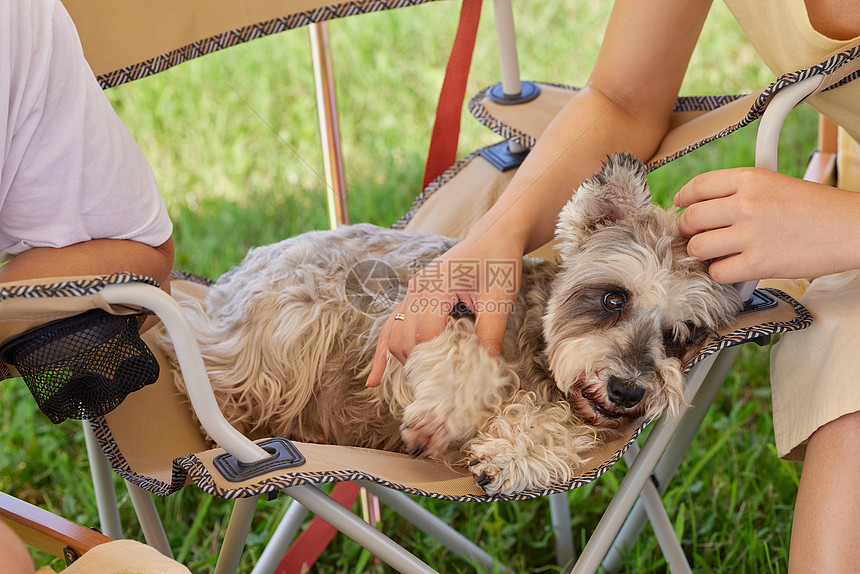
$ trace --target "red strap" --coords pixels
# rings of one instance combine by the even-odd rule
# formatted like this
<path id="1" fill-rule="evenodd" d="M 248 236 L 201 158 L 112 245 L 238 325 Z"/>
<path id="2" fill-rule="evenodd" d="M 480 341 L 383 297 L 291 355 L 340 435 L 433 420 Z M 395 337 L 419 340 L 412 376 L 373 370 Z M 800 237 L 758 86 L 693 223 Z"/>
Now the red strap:
<path id="1" fill-rule="evenodd" d="M 302 574 L 308 571 L 328 545 L 336 533 L 336 529 L 318 516 L 314 516 L 307 528 L 301 533 L 287 550 L 275 570 L 275 574 Z M 354 482 L 340 482 L 335 485 L 330 496 L 336 501 L 350 510 L 359 496 L 361 487 Z"/>
<path id="2" fill-rule="evenodd" d="M 460 123 L 467 82 L 481 11 L 482 0 L 463 0 L 458 28 L 447 66 L 436 111 L 436 115 L 422 185 L 422 189 L 448 168 L 455 163 L 460 129 Z"/>

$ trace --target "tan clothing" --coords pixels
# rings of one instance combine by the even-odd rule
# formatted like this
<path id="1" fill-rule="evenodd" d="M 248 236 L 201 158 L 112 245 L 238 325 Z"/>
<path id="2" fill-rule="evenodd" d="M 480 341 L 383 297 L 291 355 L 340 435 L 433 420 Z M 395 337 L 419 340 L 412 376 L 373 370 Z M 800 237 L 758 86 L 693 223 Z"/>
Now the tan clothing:
<path id="1" fill-rule="evenodd" d="M 777 76 L 808 67 L 824 60 L 833 52 L 848 44 L 851 40 L 835 40 L 827 37 L 815 30 L 809 21 L 804 0 L 725 0 L 726 4 L 764 62 Z M 811 105 L 846 130 L 855 140 L 860 141 L 860 81 L 854 81 L 836 89 L 818 94 L 808 100 Z"/>
<path id="2" fill-rule="evenodd" d="M 771 377 L 773 392 L 773 415 L 777 450 L 779 455 L 788 460 L 803 460 L 807 441 L 813 432 L 823 425 L 849 413 L 860 411 L 860 363 L 856 360 L 860 342 L 860 269 L 819 278 L 813 281 L 800 300 L 813 315 L 814 321 L 810 327 L 802 331 L 784 335 L 782 340 L 774 347 L 771 358 Z"/>
<path id="3" fill-rule="evenodd" d="M 190 570 L 179 563 L 161 554 L 154 548 L 133 540 L 115 540 L 94 547 L 61 572 L 67 574 L 190 574 Z M 54 570 L 49 567 L 38 569 L 37 574 L 53 574 Z"/>
<path id="4" fill-rule="evenodd" d="M 780 456 L 790 460 L 803 460 L 808 439 L 817 428 L 846 414 L 860 411 L 860 363 L 855 359 L 860 337 L 860 274 L 858 270 L 819 278 L 812 281 L 766 281 L 761 284 L 777 286 L 796 297 L 813 313 L 814 324 L 806 330 L 785 335 L 775 347 L 771 358 L 774 422 L 777 449 Z M 830 39 L 813 29 L 803 0 L 724 0 L 766 64 L 778 75 L 813 65 L 850 42 Z M 860 150 L 854 140 L 860 140 L 860 78 L 836 89 L 816 95 L 808 103 L 841 126 L 839 137 L 839 187 L 860 191 Z"/>

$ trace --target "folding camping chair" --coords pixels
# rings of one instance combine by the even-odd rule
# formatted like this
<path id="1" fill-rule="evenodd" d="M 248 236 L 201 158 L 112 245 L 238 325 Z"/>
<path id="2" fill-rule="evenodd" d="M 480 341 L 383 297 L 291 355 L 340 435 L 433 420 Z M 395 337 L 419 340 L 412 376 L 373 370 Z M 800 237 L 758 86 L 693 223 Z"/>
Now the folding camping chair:
<path id="1" fill-rule="evenodd" d="M 431 463 L 398 455 L 326 445 L 294 444 L 276 438 L 255 444 L 227 424 L 214 403 L 194 338 L 175 302 L 145 278 L 122 274 L 108 277 L 63 279 L 0 286 L 0 320 L 3 324 L 2 341 L 7 342 L 60 315 L 75 317 L 95 307 L 107 312 L 108 317 L 130 317 L 143 307 L 159 315 L 173 340 L 198 419 L 221 448 L 208 449 L 184 406 L 177 404 L 170 380 L 160 380 L 130 394 L 117 409 L 89 417 L 93 449 L 94 481 L 104 483 L 110 469 L 98 466 L 104 450 L 114 471 L 126 478 L 148 542 L 169 552 L 160 522 L 155 515 L 150 493 L 170 494 L 191 481 L 207 493 L 237 501 L 225 539 L 218 571 L 234 570 L 258 497 L 282 490 L 302 505 L 292 505 L 275 538 L 290 539 L 300 525 L 304 508 L 320 516 L 401 572 L 433 570 L 311 485 L 350 479 L 359 480 L 384 501 L 455 551 L 487 570 L 498 566 L 489 555 L 406 497 L 403 492 L 459 501 L 515 500 L 551 495 L 552 507 L 558 511 L 559 559 L 563 564 L 573 557 L 565 492 L 598 478 L 626 453 L 637 450 L 635 438 L 643 428 L 633 430 L 629 436 L 604 446 L 602 461 L 568 484 L 558 485 L 546 492 L 528 492 L 509 497 L 486 497 L 467 475 Z M 495 103 L 492 89 L 472 101 L 473 112 L 516 146 L 474 153 L 433 179 L 398 226 L 417 230 L 432 224 L 431 211 L 449 209 L 478 216 L 492 198 L 492 190 L 478 189 L 482 204 L 469 195 L 464 199 L 445 200 L 480 179 L 498 191 L 511 171 L 498 172 L 493 162 L 506 165 L 532 143 L 543 127 L 530 118 L 520 127 L 517 111 L 569 96 L 572 90 L 530 84 L 509 88 L 520 81 L 506 76 Z M 229 19 L 195 31 L 203 38 L 218 39 L 187 44 L 185 51 L 160 45 L 155 52 L 130 56 L 131 60 L 106 64 L 100 78 L 105 86 L 151 73 L 189 57 L 251 37 L 338 15 L 335 11 L 305 12 L 302 19 L 281 16 L 276 2 L 270 2 L 266 14 L 242 15 L 250 20 L 238 22 L 224 2 Z M 805 327 L 811 318 L 787 296 L 772 295 L 776 307 L 742 316 L 733 330 L 710 342 L 690 364 L 689 397 L 722 381 L 740 344 L 774 333 Z M 622 520 L 641 491 L 653 521 L 660 522 L 666 515 L 647 479 L 677 424 L 659 420 L 625 478 L 626 485 L 606 513 L 610 521 Z M 714 99 L 691 111 L 693 100 L 679 101 L 680 131 L 702 128 L 705 108 L 728 108 L 743 118 L 730 125 L 736 129 L 760 115 L 770 97 L 798 78 L 781 80 L 754 97 Z M 655 166 L 693 149 L 687 142 L 701 143 L 722 135 L 723 128 L 691 139 L 675 130 L 651 165 Z M 587 547 L 577 567 L 584 571 L 595 570 L 618 528 L 600 525 L 594 544 Z M 179 275 L 174 284 L 175 297 L 199 297 L 207 281 Z M 116 508 L 109 479 L 105 488 L 99 487 L 103 524 L 110 524 Z M 535 99 L 510 105 L 510 97 L 540 87 Z M 142 406 L 158 409 L 161 425 L 153 429 Z M 118 13 L 106 7 L 102 18 L 130 19 L 127 5 Z M 157 348 L 151 349 L 164 374 L 169 371 Z M 677 541 L 661 540 L 670 552 L 678 553 Z M 687 413 L 678 429 L 695 426 Z M 703 408 L 710 401 L 698 394 L 693 402 Z M 295 468 L 276 468 L 282 464 L 300 463 Z M 139 21 L 132 21 L 135 29 L 147 28 Z M 839 66 L 822 67 L 828 75 Z M 466 227 L 463 217 L 451 221 Z M 222 16 L 208 4 L 207 12 Z M 703 414 L 704 408 L 687 411 Z M 24 375 L 21 364 L 14 368 Z"/>

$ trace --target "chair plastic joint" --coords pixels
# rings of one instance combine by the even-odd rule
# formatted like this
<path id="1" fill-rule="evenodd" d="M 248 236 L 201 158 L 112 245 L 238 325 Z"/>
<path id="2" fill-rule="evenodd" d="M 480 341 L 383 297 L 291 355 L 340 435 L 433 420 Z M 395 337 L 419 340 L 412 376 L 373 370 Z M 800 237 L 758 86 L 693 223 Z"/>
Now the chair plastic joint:
<path id="1" fill-rule="evenodd" d="M 766 292 L 756 288 L 748 300 L 744 302 L 744 308 L 737 314 L 739 315 L 769 309 L 777 306 L 777 302 L 775 298 L 770 295 Z"/>
<path id="2" fill-rule="evenodd" d="M 491 86 L 487 92 L 486 97 L 494 103 L 501 105 L 515 105 L 527 103 L 537 98 L 541 92 L 539 86 L 532 82 L 521 82 L 521 88 L 519 93 L 513 94 L 508 94 L 504 92 L 502 84 L 500 83 Z"/>
<path id="3" fill-rule="evenodd" d="M 213 462 L 216 469 L 230 482 L 240 482 L 272 472 L 299 466 L 305 463 L 305 458 L 289 440 L 282 438 L 272 438 L 255 443 L 271 455 L 267 458 L 251 463 L 243 463 L 234 456 L 228 453 L 217 456 Z"/>
<path id="4" fill-rule="evenodd" d="M 499 143 L 481 150 L 480 155 L 500 171 L 504 172 L 520 166 L 524 160 L 528 153 L 528 149 L 522 152 L 512 152 L 508 141 L 503 141 Z"/>

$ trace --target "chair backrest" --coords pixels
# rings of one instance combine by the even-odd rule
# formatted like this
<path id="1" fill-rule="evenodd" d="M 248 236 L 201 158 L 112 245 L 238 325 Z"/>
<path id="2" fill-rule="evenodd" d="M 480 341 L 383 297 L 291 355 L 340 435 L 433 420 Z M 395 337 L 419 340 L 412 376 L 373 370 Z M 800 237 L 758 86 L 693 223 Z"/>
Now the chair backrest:
<path id="1" fill-rule="evenodd" d="M 119 3 L 108 0 L 62 0 L 77 28 L 86 58 L 103 88 L 111 87 L 156 73 L 188 60 L 253 39 L 291 29 L 340 17 L 420 4 L 434 0 L 359 0 L 334 3 L 330 0 L 258 0 L 239 2 L 228 0 L 131 0 Z"/>

